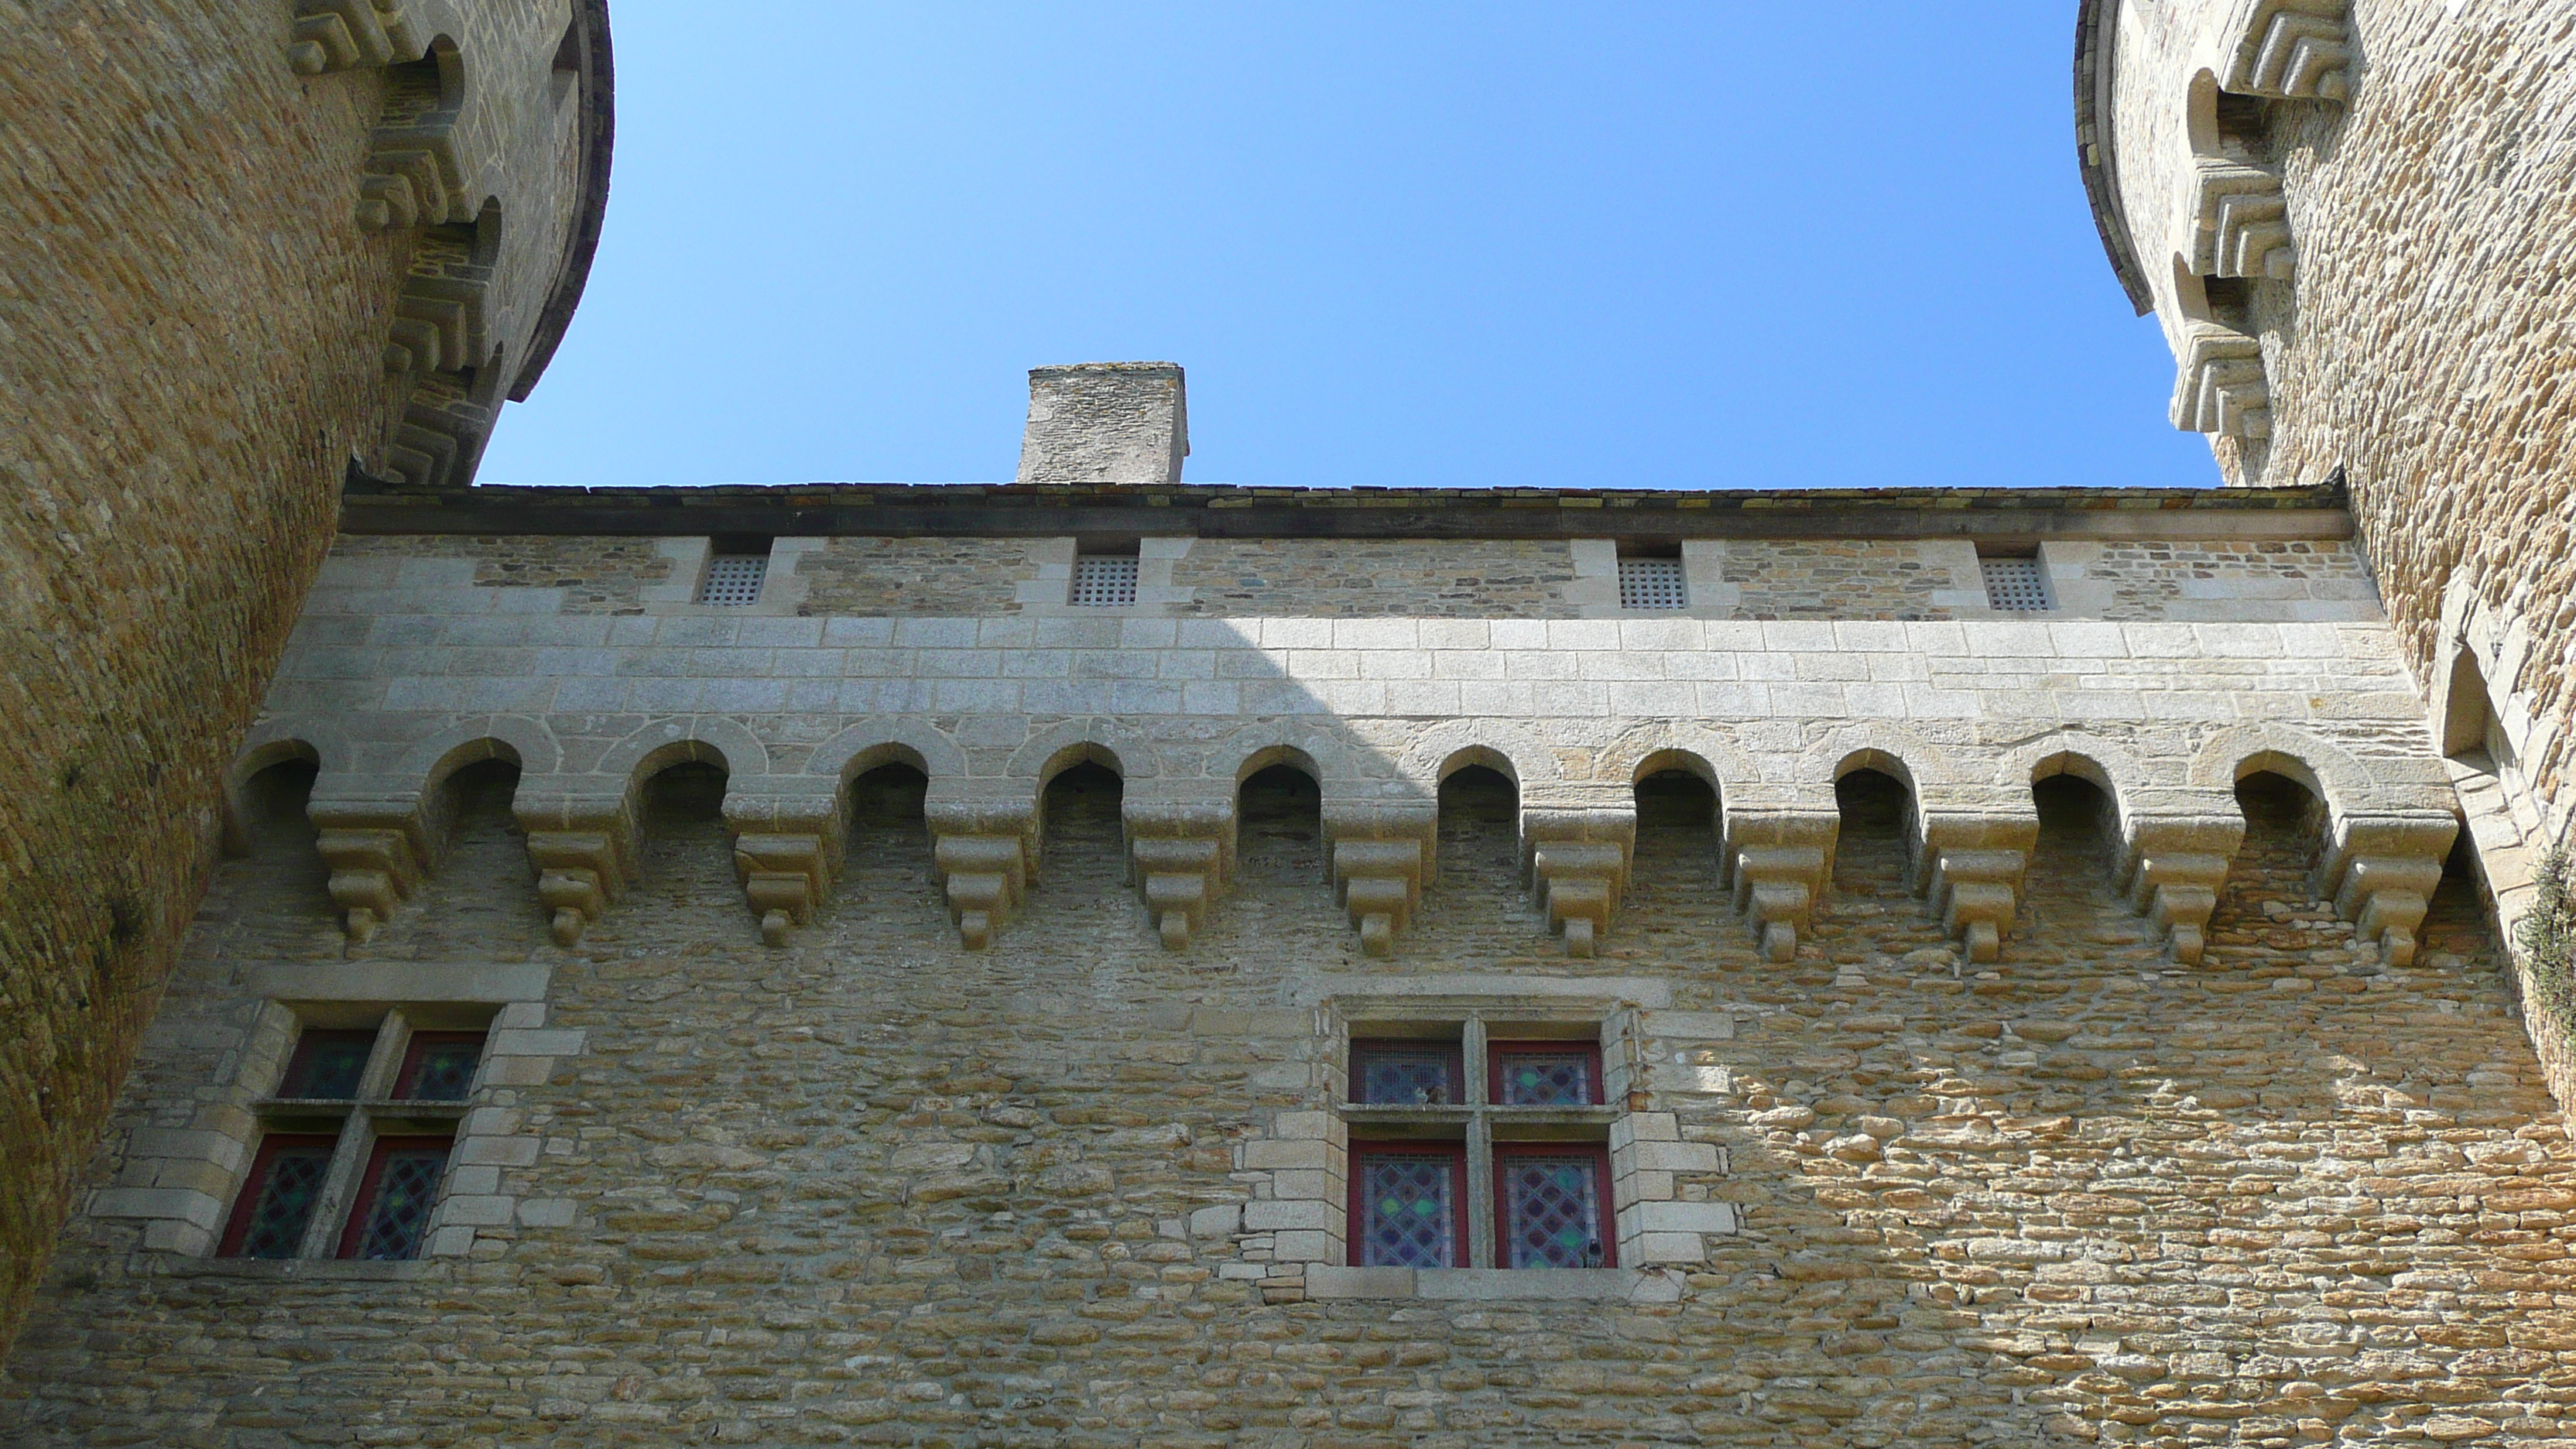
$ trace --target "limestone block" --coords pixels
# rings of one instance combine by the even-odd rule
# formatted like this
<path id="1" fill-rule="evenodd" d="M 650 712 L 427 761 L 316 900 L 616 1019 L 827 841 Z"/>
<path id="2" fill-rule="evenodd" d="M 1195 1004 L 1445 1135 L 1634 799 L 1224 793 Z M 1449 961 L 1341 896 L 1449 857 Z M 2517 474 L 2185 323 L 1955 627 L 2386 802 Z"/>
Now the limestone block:
<path id="1" fill-rule="evenodd" d="M 470 223 L 475 219 L 465 185 L 465 167 L 456 146 L 454 113 L 439 112 L 420 118 L 413 124 L 379 126 L 373 134 L 361 178 L 356 220 L 365 231 L 407 230 L 418 226 Z"/>
<path id="2" fill-rule="evenodd" d="M 290 67 L 299 74 L 308 76 L 417 60 L 426 50 L 427 37 L 403 10 L 401 0 L 298 0 L 292 38 L 287 51 Z"/>
<path id="3" fill-rule="evenodd" d="M 2457 820 L 2442 814 L 2345 815 L 2334 820 L 2331 844 L 2321 859 L 2315 883 L 2319 897 L 2332 900 L 2339 915 L 2354 924 L 2357 940 L 2378 946 L 2387 965 L 2411 965 L 2416 949 L 2415 931 L 2422 923 L 2457 831 Z"/>
<path id="4" fill-rule="evenodd" d="M 430 852 L 415 801 L 396 802 L 318 802 L 308 807 L 308 815 L 317 829 L 316 849 L 331 870 L 329 889 L 335 905 L 343 912 L 349 938 L 362 943 L 370 938 L 426 875 Z"/>
<path id="5" fill-rule="evenodd" d="M 2183 231 L 2191 239 L 2193 272 L 2202 276 L 2290 279 L 2295 271 L 2295 257 L 2280 178 L 2273 172 L 2224 157 L 2197 156 L 2186 199 L 2187 217 Z"/>
<path id="6" fill-rule="evenodd" d="M 1130 362 L 1041 367 L 1030 371 L 1030 400 L 1017 479 L 1022 483 L 1177 484 L 1188 450 L 1184 371 L 1178 365 L 1162 362 Z"/>
<path id="7" fill-rule="evenodd" d="M 552 913 L 551 934 L 558 945 L 573 945 L 634 876 L 637 860 L 632 805 L 625 797 L 526 798 L 524 793 L 515 811 L 527 835 L 527 849 L 538 878 L 539 899 Z"/>
<path id="8" fill-rule="evenodd" d="M 1805 927 L 1830 878 L 1840 818 L 1835 811 L 1820 808 L 1780 807 L 1726 811 L 1723 851 L 1733 880 L 1735 909 L 1747 915 L 1768 959 L 1780 963 L 1794 958 L 1798 931 Z"/>
<path id="9" fill-rule="evenodd" d="M 1327 805 L 1324 821 L 1336 894 L 1359 933 L 1364 953 L 1374 956 L 1391 955 L 1395 936 L 1405 929 L 1419 902 L 1424 883 L 1434 868 L 1437 824 L 1436 806 L 1332 804 Z"/>
<path id="10" fill-rule="evenodd" d="M 796 797 L 728 794 L 724 806 L 725 822 L 736 831 L 733 863 L 751 909 L 760 918 L 763 941 L 772 946 L 785 946 L 791 927 L 809 924 L 814 911 L 824 901 L 840 868 L 844 835 L 836 795 Z"/>
<path id="11" fill-rule="evenodd" d="M 2177 429 L 2260 440 L 2270 435 L 2270 392 L 2259 340 L 2211 321 L 2186 322 L 2177 385 L 2169 414 Z"/>
<path id="12" fill-rule="evenodd" d="M 2350 36 L 2347 27 L 2347 0 L 2241 0 L 2227 33 L 2232 41 L 2222 88 L 2236 94 L 2342 101 L 2349 95 Z"/>
<path id="13" fill-rule="evenodd" d="M 1982 962 L 1996 960 L 2003 936 L 2010 931 L 2018 903 L 2018 893 L 2039 828 L 2035 813 L 1985 812 L 1926 812 L 1922 817 L 1917 873 L 1919 886 L 1946 929 L 1961 939 L 1967 959 Z"/>
<path id="14" fill-rule="evenodd" d="M 1524 808 L 1522 819 L 1523 848 L 1534 901 L 1553 930 L 1563 935 L 1569 957 L 1591 957 L 1598 937 L 1606 934 L 1624 891 L 1631 864 L 1635 832 L 1635 811 L 1630 806 L 1588 809 Z"/>
<path id="15" fill-rule="evenodd" d="M 1231 865 L 1235 822 L 1231 800 L 1183 801 L 1128 801 L 1123 810 L 1134 875 L 1166 949 L 1185 949 L 1215 896 L 1220 892 Z"/>
<path id="16" fill-rule="evenodd" d="M 1029 802 L 935 802 L 926 811 L 934 837 L 934 870 L 945 891 L 963 946 L 970 950 L 983 950 L 1025 897 L 1035 863 L 1035 809 Z"/>
<path id="17" fill-rule="evenodd" d="M 2178 964 L 2197 964 L 2203 952 L 2205 929 L 2246 828 L 2241 814 L 2170 817 L 2136 817 L 2129 820 L 2120 879 L 2133 904 L 2165 932 L 2168 953 Z"/>

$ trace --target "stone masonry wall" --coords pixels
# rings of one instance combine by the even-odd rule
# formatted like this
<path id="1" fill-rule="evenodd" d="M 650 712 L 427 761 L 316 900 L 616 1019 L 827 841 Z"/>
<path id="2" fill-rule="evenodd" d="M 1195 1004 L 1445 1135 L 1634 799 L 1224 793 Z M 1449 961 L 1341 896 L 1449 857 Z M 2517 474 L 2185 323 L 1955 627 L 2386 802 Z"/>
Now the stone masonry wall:
<path id="1" fill-rule="evenodd" d="M 2257 162 L 2280 172 L 2297 259 L 2294 280 L 2259 280 L 2249 290 L 2271 395 L 2272 438 L 2257 448 L 2221 438 L 2217 457 L 2228 482 L 2287 484 L 2347 471 L 2370 566 L 2424 692 L 2440 697 L 2456 640 L 2470 640 L 2519 749 L 2526 787 L 2562 833 L 2576 804 L 2567 782 L 2576 758 L 2576 497 L 2576 388 L 2569 387 L 2570 268 L 2576 268 L 2576 38 L 2556 6 L 2353 0 L 2351 96 L 2341 104 L 2304 100 L 2272 103 Z M 2115 119 L 2124 210 L 2171 336 L 2179 324 L 2168 259 L 2184 242 L 2169 232 L 2188 162 L 2185 92 L 2223 30 L 2246 6 L 2199 1 L 2121 5 Z"/>
<path id="2" fill-rule="evenodd" d="M 1605 612 L 1584 607 L 1571 545 L 1564 542 L 1168 539 L 1171 603 L 1148 605 L 1151 613 L 1209 617 L 1571 619 Z M 2106 587 L 2059 601 L 2067 616 L 2129 620 L 2376 619 L 2378 610 L 2369 575 L 2347 540 L 2114 541 L 2090 547 L 2074 577 Z M 1971 545 L 1964 541 L 1730 540 L 1696 571 L 1688 616 L 1715 619 L 1940 620 L 1991 616 Z M 831 537 L 793 556 L 794 577 L 809 591 L 794 607 L 801 615 L 900 618 L 996 616 L 1027 610 L 1048 551 L 1068 552 L 1064 539 Z M 473 558 L 478 586 L 564 588 L 562 614 L 653 612 L 646 589 L 672 581 L 665 540 L 648 537 L 343 535 L 338 558 Z M 1594 591 L 1615 600 L 1615 580 L 1604 579 Z"/>
<path id="3" fill-rule="evenodd" d="M 16 1318 L 187 926 L 215 835 L 219 780 L 284 646 L 306 584 L 330 543 L 340 474 L 353 449 L 374 450 L 393 420 L 380 357 L 408 244 L 398 235 L 360 233 L 346 221 L 378 94 L 373 72 L 301 80 L 285 66 L 286 8 L 185 3 L 0 3 L 1 233 L 9 239 L 0 288 L 0 368 L 11 425 L 0 429 L 0 577 L 11 666 L 0 678 L 0 713 L 14 742 L 0 773 L 0 1005 L 12 1027 L 0 1044 L 0 1342 Z"/>
<path id="4" fill-rule="evenodd" d="M 390 537 L 342 535 L 334 549 L 335 557 L 466 558 L 475 561 L 474 584 L 484 587 L 563 589 L 560 612 L 570 614 L 643 613 L 645 588 L 669 582 L 673 561 L 659 550 L 653 538 L 609 538 L 527 535 L 488 537 L 441 535 Z"/>
<path id="5" fill-rule="evenodd" d="M 2240 797 L 2250 823 L 2199 967 L 2174 967 L 2110 882 L 2093 799 L 2052 781 L 2022 917 L 2001 962 L 1964 966 L 1907 886 L 1902 793 L 1870 774 L 1847 780 L 1834 886 L 1795 962 L 1761 962 L 1722 888 L 1706 823 L 1648 811 L 1627 910 L 1593 962 L 1548 951 L 1516 874 L 1508 801 L 1444 800 L 1439 876 L 1395 959 L 1363 959 L 1319 875 L 1311 796 L 1249 795 L 1239 878 L 1188 956 L 1158 950 L 1125 882 L 1114 782 L 1054 791 L 1039 885 L 1023 918 L 984 955 L 958 953 L 931 884 L 917 779 L 865 776 L 853 796 L 849 874 L 816 925 L 783 951 L 760 946 L 704 789 L 656 793 L 639 883 L 575 949 L 556 948 L 490 811 L 470 804 L 442 894 L 346 963 L 467 956 L 550 966 L 552 1018 L 588 1041 L 516 1104 L 544 1147 L 504 1185 L 569 1211 L 487 1229 L 471 1258 L 302 1270 L 144 1252 L 111 1220 L 78 1220 L 0 1388 L 0 1428 L 13 1443 L 914 1444 L 1220 1445 L 2530 1443 L 2576 1432 L 2560 1383 L 2576 1363 L 2576 1321 L 2552 1293 L 2576 1172 L 2468 893 L 2446 882 L 2416 968 L 2380 968 L 2303 884 L 2315 847 L 2297 788 L 2259 776 Z M 1436 981 L 1467 970 L 1531 980 L 1652 979 L 1733 1029 L 1643 1068 L 1639 1089 L 1724 1161 L 1716 1189 L 1744 1223 L 1664 1301 L 1264 1301 L 1236 1236 L 1193 1234 L 1193 1213 L 1244 1197 L 1238 1150 L 1282 1114 L 1331 1104 L 1311 1000 L 1406 976 Z M 289 818 L 222 870 L 123 1109 L 130 1128 L 210 1090 L 245 1027 L 237 973 L 262 964 L 342 962 L 344 948 Z M 89 1179 L 111 1181 L 128 1139 L 120 1128 Z"/>
<path id="6" fill-rule="evenodd" d="M 813 582 L 803 612 L 820 615 L 896 616 L 1016 613 L 1015 587 L 1037 576 L 1038 562 L 1031 540 L 960 538 L 879 539 L 833 538 L 822 550 L 802 556 L 798 573 Z"/>
<path id="7" fill-rule="evenodd" d="M 1197 591 L 1184 612 L 1207 615 L 1571 618 L 1577 613 L 1564 599 L 1563 586 L 1575 577 L 1571 550 L 1562 542 L 1465 540 L 1429 546 L 1409 541 L 1201 539 L 1173 567 L 1173 585 Z"/>

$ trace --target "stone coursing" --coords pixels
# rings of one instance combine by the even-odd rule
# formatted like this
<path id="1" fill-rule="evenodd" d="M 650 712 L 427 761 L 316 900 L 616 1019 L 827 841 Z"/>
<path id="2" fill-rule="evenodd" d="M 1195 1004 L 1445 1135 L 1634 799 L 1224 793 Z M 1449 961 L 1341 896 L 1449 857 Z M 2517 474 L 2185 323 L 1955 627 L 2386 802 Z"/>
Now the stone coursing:
<path id="1" fill-rule="evenodd" d="M 1195 540 L 1173 567 L 1173 585 L 1195 591 L 1183 612 L 1205 616 L 1572 618 L 1578 611 L 1564 597 L 1564 586 L 1575 577 L 1571 551 L 1563 542 L 1465 540 L 1429 549 L 1417 543 L 1334 540 L 1202 540 Z"/>
<path id="2" fill-rule="evenodd" d="M 343 535 L 334 555 L 347 558 L 432 558 L 471 559 L 474 563 L 473 582 L 477 587 L 561 589 L 559 612 L 569 614 L 632 614 L 645 612 L 645 589 L 671 581 L 672 559 L 658 549 L 654 539 L 594 538 L 536 535 L 497 537 L 440 536 L 378 537 Z"/>
<path id="3" fill-rule="evenodd" d="M 1038 576 L 1039 558 L 1032 540 L 961 538 L 882 539 L 835 538 L 800 559 L 799 576 L 812 579 L 811 591 L 801 613 L 891 617 L 1018 613 L 1015 589 Z"/>
<path id="4" fill-rule="evenodd" d="M 2206 113 L 2206 124 L 2278 177 L 2298 255 L 2295 277 L 2252 280 L 2231 325 L 2256 339 L 2269 393 L 2270 437 L 2214 440 L 2227 481 L 2279 483 L 2347 474 L 2367 556 L 2412 669 L 2441 712 L 2457 656 L 2474 655 L 2516 756 L 2500 762 L 2528 844 L 2563 837 L 2569 822 L 2570 678 L 2576 671 L 2576 499 L 2571 497 L 2568 289 L 2560 284 L 2576 244 L 2576 39 L 2553 7 L 2356 0 L 2317 9 L 2349 48 L 2343 86 Z M 2170 232 L 2195 142 L 2194 76 L 2211 66 L 2225 83 L 2248 7 L 2209 0 L 2185 5 L 2120 4 L 2109 120 L 2125 222 L 2178 355 L 2200 304 L 2166 261 L 2185 241 Z M 2530 851 L 2486 862 L 2501 895 L 2518 893 Z"/>
<path id="5" fill-rule="evenodd" d="M 2347 543 L 2285 541 L 2281 542 L 2193 544 L 2171 543 L 2108 544 L 2084 572 L 2089 580 L 2110 585 L 2111 601 L 2101 612 L 2108 619 L 2150 619 L 2164 617 L 2183 601 L 2271 598 L 2368 600 L 2375 597 L 2371 579 L 2357 551 Z"/>
<path id="6" fill-rule="evenodd" d="M 1936 592 L 1962 591 L 1982 599 L 1985 586 L 1975 573 L 1972 550 L 1963 569 L 1947 558 L 1926 559 L 1927 545 L 1908 541 L 1822 541 L 1766 543 L 1729 542 L 1726 549 L 1723 578 L 1741 591 L 1734 615 L 1755 620 L 1836 618 L 1937 619 L 1956 617 L 1955 600 L 1935 600 Z"/>
<path id="7" fill-rule="evenodd" d="M 1405 952 L 1362 956 L 1323 884 L 1312 794 L 1249 794 L 1234 889 L 1188 957 L 1161 952 L 1125 885 L 1116 783 L 1095 772 L 1052 792 L 1039 870 L 1022 923 L 979 957 L 958 956 L 933 893 L 919 780 L 868 775 L 852 797 L 843 888 L 783 953 L 741 911 L 723 825 L 703 788 L 656 791 L 645 811 L 639 887 L 571 950 L 550 943 L 503 818 L 468 803 L 439 907 L 480 906 L 402 947 L 399 921 L 355 955 L 524 961 L 549 967 L 551 1022 L 584 1040 L 513 1103 L 539 1152 L 498 1172 L 505 1192 L 563 1205 L 480 1226 L 468 1255 L 395 1265 L 244 1265 L 145 1251 L 117 1219 L 80 1219 L 0 1392 L 14 1442 L 363 1439 L 536 1442 L 1647 1443 L 2531 1442 L 2571 1429 L 2548 1392 L 2576 1338 L 2545 1286 L 2576 1173 L 2470 893 L 2454 878 L 2440 892 L 2413 967 L 2379 965 L 2306 885 L 2318 845 L 2297 788 L 2260 776 L 2242 797 L 2248 828 L 2196 967 L 2175 966 L 2116 889 L 2095 803 L 2049 787 L 2019 921 L 2001 961 L 1965 964 L 1914 893 L 1901 790 L 1865 775 L 1847 782 L 1834 876 L 1794 961 L 1769 962 L 1733 923 L 1708 820 L 1642 811 L 1629 904 L 1596 960 L 1531 951 L 1539 938 L 1500 781 L 1443 801 L 1437 874 Z M 1313 1004 L 1466 969 L 1537 983 L 1649 979 L 1728 1028 L 1637 1062 L 1635 1083 L 1693 1152 L 1695 1187 L 1741 1222 L 1664 1292 L 1594 1301 L 1272 1298 L 1247 1204 L 1246 1149 L 1334 1099 Z M 343 960 L 319 871 L 285 831 L 223 868 L 122 1119 L 135 1129 L 224 1082 L 241 1031 L 245 969 Z M 120 1128 L 91 1180 L 111 1183 L 134 1137 Z"/>
<path id="8" fill-rule="evenodd" d="M 405 276 L 426 233 L 362 228 L 359 190 L 390 87 L 380 61 L 300 74 L 290 59 L 295 9 L 282 3 L 223 7 L 127 0 L 108 5 L 1 5 L 0 108 L 10 119 L 0 139 L 0 233 L 9 239 L 0 290 L 0 373 L 8 379 L 0 484 L 16 503 L 0 524 L 0 588 L 8 591 L 9 659 L 0 708 L 18 745 L 0 771 L 0 1003 L 12 1026 L 0 1044 L 0 1340 L 5 1340 L 197 897 L 218 826 L 218 786 L 334 526 L 338 487 L 351 457 L 388 467 L 410 391 L 385 373 Z M 479 202 L 497 189 L 513 196 L 508 233 L 491 237 L 488 336 L 522 345 L 566 272 L 578 122 L 512 134 L 517 85 L 543 87 L 573 8 L 559 1 L 452 7 L 427 0 L 408 6 L 419 44 L 447 36 L 471 68 L 459 123 Z"/>

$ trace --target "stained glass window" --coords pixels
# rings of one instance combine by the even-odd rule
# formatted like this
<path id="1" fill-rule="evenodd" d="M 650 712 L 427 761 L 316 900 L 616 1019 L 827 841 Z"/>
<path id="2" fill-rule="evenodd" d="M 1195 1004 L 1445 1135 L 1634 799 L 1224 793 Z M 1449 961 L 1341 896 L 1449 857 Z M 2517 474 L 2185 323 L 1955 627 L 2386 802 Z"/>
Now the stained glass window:
<path id="1" fill-rule="evenodd" d="M 1357 1260 L 1363 1266 L 1434 1268 L 1458 1266 L 1462 1258 L 1459 1247 L 1461 1157 L 1456 1152 L 1440 1150 L 1379 1149 L 1355 1153 L 1354 1192 L 1358 1197 L 1360 1245 Z"/>
<path id="2" fill-rule="evenodd" d="M 275 1095 L 281 1098 L 328 1100 L 348 1100 L 355 1097 L 377 1037 L 373 1030 L 307 1030 L 302 1033 Z"/>
<path id="3" fill-rule="evenodd" d="M 1439 1041 L 1390 1041 L 1354 1041 L 1352 1101 L 1372 1105 L 1458 1105 L 1466 1100 L 1461 1088 L 1458 1047 Z"/>
<path id="4" fill-rule="evenodd" d="M 486 1037 L 480 1032 L 413 1032 L 394 1093 L 395 1099 L 422 1101 L 462 1101 L 468 1096 Z"/>
<path id="5" fill-rule="evenodd" d="M 1499 1248 L 1502 1266 L 1513 1268 L 1585 1268 L 1611 1266 L 1610 1234 L 1605 1233 L 1601 1209 L 1606 1171 L 1600 1154 L 1518 1151 L 1497 1156 L 1497 1204 L 1502 1218 Z"/>
<path id="6" fill-rule="evenodd" d="M 342 1238 L 339 1257 L 394 1261 L 416 1257 L 452 1144 L 449 1139 L 430 1137 L 389 1137 L 378 1140 L 358 1200 Z"/>
<path id="7" fill-rule="evenodd" d="M 295 1256 L 305 1235 L 327 1174 L 335 1139 L 322 1134 L 271 1134 L 265 1139 L 236 1204 L 220 1251 L 224 1256 L 281 1259 Z"/>
<path id="8" fill-rule="evenodd" d="M 1492 1101 L 1501 1106 L 1593 1106 L 1601 1101 L 1598 1050 L 1584 1043 L 1496 1044 L 1491 1048 L 1494 1065 L 1490 1086 Z"/>

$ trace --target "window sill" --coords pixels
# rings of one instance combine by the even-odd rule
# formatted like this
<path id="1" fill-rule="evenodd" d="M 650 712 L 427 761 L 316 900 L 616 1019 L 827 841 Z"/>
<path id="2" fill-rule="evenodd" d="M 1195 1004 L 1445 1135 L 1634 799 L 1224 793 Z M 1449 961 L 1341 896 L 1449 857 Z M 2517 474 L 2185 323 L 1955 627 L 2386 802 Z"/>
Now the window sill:
<path id="1" fill-rule="evenodd" d="M 408 1282 L 447 1276 L 446 1264 L 428 1260 L 378 1261 L 331 1259 L 198 1258 L 175 1253 L 149 1254 L 158 1261 L 158 1270 L 167 1276 L 269 1282 L 385 1283 Z"/>
<path id="2" fill-rule="evenodd" d="M 1424 1269 L 1309 1266 L 1304 1271 L 1304 1295 L 1309 1300 L 1401 1299 L 1435 1301 L 1594 1301 L 1656 1303 L 1678 1302 L 1683 1284 L 1678 1273 L 1632 1269 Z"/>

